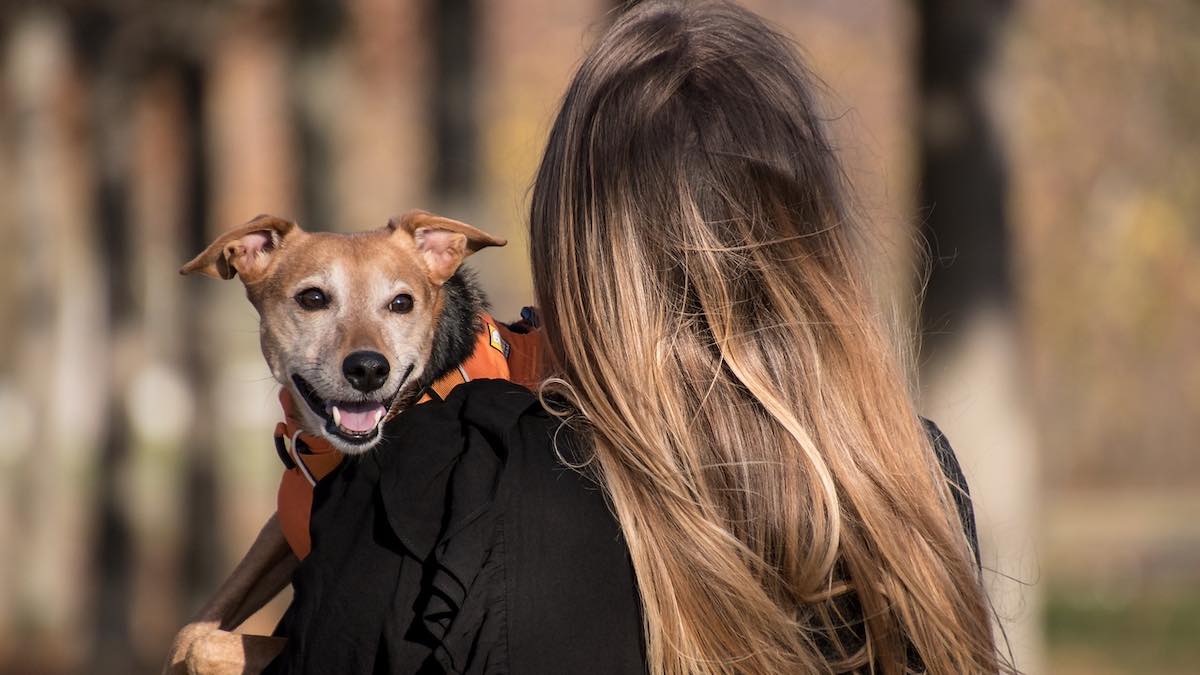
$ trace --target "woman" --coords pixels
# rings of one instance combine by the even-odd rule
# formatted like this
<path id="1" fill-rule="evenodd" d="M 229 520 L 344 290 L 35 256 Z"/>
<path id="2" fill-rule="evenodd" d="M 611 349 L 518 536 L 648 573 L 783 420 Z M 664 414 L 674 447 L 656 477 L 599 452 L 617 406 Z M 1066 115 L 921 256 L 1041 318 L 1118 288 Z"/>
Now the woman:
<path id="1" fill-rule="evenodd" d="M 462 385 L 440 406 L 418 406 L 397 418 L 394 445 L 318 484 L 312 553 L 298 571 L 287 649 L 272 668 L 280 672 L 542 672 L 759 673 L 929 670 L 940 674 L 1001 671 L 973 549 L 973 523 L 965 485 L 944 438 L 917 416 L 900 366 L 874 314 L 858 249 L 861 232 L 843 204 L 843 177 L 815 111 L 810 78 L 786 41 L 746 11 L 727 5 L 648 2 L 622 16 L 582 63 L 565 97 L 534 185 L 531 219 L 532 260 L 552 376 L 535 399 L 517 386 L 490 380 Z"/>

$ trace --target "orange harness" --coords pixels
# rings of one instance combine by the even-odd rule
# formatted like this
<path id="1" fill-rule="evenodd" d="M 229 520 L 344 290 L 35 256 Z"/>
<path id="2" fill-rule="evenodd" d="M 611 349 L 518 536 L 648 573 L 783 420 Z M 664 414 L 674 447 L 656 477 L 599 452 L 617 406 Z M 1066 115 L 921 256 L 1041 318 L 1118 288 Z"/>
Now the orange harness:
<path id="1" fill-rule="evenodd" d="M 344 456 L 323 438 L 303 431 L 301 415 L 288 389 L 280 390 L 279 398 L 285 420 L 277 424 L 274 434 L 276 449 L 286 468 L 280 483 L 277 499 L 278 522 L 289 545 L 299 559 L 305 558 L 311 550 L 309 523 L 315 484 L 334 470 Z M 418 400 L 417 404 L 443 399 L 458 385 L 474 379 L 507 379 L 532 389 L 540 379 L 541 343 L 536 331 L 515 332 L 486 314 L 481 314 L 484 330 L 478 335 L 474 352 L 464 363 L 430 385 Z M 527 309 L 526 321 L 534 321 Z"/>

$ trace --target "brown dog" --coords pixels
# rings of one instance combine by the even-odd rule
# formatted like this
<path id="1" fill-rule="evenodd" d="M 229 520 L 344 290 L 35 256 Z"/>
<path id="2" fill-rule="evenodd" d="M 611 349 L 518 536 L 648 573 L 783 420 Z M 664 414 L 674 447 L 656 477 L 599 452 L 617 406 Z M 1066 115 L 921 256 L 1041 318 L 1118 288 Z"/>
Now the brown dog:
<path id="1" fill-rule="evenodd" d="M 309 233 L 284 219 L 263 215 L 223 235 L 179 271 L 184 275 L 198 272 L 219 279 L 240 278 L 259 316 L 262 351 L 275 379 L 291 393 L 302 412 L 304 431 L 346 454 L 364 453 L 380 441 L 383 421 L 410 404 L 425 386 L 470 356 L 484 297 L 459 267 L 466 257 L 486 246 L 503 246 L 507 242 L 461 222 L 414 210 L 374 231 L 351 234 Z M 259 671 L 282 649 L 283 639 L 230 632 L 287 585 L 297 564 L 273 515 L 242 561 L 197 617 L 178 633 L 163 672 L 246 673 Z"/>

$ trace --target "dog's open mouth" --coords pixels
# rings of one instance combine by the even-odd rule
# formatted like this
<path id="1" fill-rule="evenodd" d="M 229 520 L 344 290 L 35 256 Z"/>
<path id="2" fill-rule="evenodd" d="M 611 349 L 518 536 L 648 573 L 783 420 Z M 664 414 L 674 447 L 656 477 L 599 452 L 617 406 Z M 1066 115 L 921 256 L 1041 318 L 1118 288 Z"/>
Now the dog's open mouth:
<path id="1" fill-rule="evenodd" d="M 324 420 L 326 431 L 349 443 L 356 444 L 365 444 L 374 440 L 380 432 L 380 427 L 397 395 L 403 386 L 412 367 L 407 372 L 390 395 L 376 399 L 370 399 L 354 401 L 336 401 L 323 399 L 305 379 L 298 375 L 293 374 L 292 379 L 298 392 L 304 399 L 312 411 Z"/>

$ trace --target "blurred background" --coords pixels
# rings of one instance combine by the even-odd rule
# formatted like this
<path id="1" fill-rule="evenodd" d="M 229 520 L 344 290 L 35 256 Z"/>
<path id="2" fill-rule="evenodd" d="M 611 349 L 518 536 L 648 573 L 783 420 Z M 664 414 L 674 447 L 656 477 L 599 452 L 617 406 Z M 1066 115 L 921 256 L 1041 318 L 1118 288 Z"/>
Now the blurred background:
<path id="1" fill-rule="evenodd" d="M 279 464 L 269 438 L 278 415 L 275 387 L 257 349 L 256 318 L 238 285 L 178 277 L 175 269 L 220 232 L 265 211 L 290 218 L 311 229 L 357 230 L 382 226 L 390 215 L 418 206 L 474 223 L 513 242 L 475 258 L 499 318 L 512 318 L 531 298 L 524 234 L 528 189 L 552 116 L 574 66 L 619 8 L 616 0 L 47 0 L 9 1 L 0 6 L 0 673 L 156 673 L 172 634 L 232 567 L 272 511 Z M 1019 667 L 1030 673 L 1186 673 L 1200 670 L 1200 213 L 1200 9 L 1192 0 L 747 0 L 745 4 L 794 37 L 824 83 L 829 123 L 858 193 L 859 210 L 877 229 L 880 302 L 907 308 L 924 328 L 921 374 L 922 410 L 942 426 L 959 453 L 977 502 L 986 579 Z M 268 631 L 287 601 L 285 596 L 252 619 L 247 631 Z M 918 314 L 910 299 L 923 288 L 926 302 Z"/>

